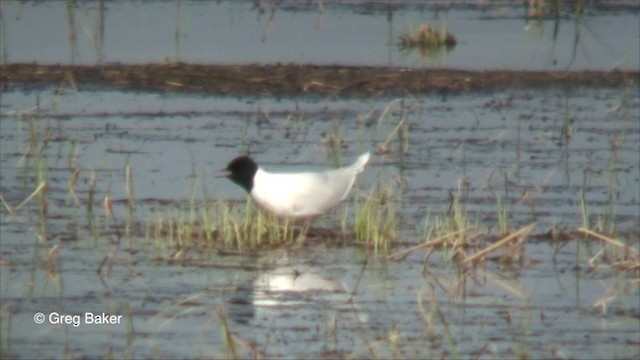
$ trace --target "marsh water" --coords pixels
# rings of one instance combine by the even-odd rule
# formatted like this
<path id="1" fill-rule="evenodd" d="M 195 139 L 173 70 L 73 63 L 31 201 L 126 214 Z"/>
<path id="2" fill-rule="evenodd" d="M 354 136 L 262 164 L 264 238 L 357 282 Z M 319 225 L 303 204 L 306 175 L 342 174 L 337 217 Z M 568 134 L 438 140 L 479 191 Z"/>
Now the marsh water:
<path id="1" fill-rule="evenodd" d="M 637 5 L 626 1 L 597 2 L 582 12 L 570 3 L 563 4 L 556 17 L 549 3 L 546 14 L 538 18 L 530 16 L 532 12 L 517 1 L 472 2 L 463 1 L 444 4 L 440 2 L 386 1 L 321 2 L 280 0 L 274 8 L 269 1 L 246 2 L 214 1 L 188 2 L 170 1 L 153 4 L 125 1 L 108 4 L 104 2 L 78 2 L 68 8 L 65 3 L 53 2 L 35 5 L 21 2 L 8 2 L 3 6 L 4 38 L 3 62 L 74 63 L 145 63 L 169 61 L 233 64 L 289 62 L 293 63 L 404 66 L 445 66 L 449 68 L 538 70 L 637 69 L 640 63 L 637 40 L 640 30 Z M 423 23 L 453 33 L 459 42 L 454 51 L 399 52 L 396 45 L 399 35 L 416 32 Z"/>
<path id="2" fill-rule="evenodd" d="M 478 358 L 637 358 L 640 354 L 640 288 L 637 269 L 622 271 L 601 258 L 606 246 L 575 231 L 585 226 L 615 234 L 617 239 L 636 249 L 640 248 L 640 89 L 632 79 L 615 87 L 508 88 L 494 92 L 433 93 L 361 98 L 324 96 L 270 97 L 254 95 L 227 97 L 208 94 L 126 90 L 67 81 L 56 85 L 3 84 L 0 126 L 0 191 L 7 206 L 0 210 L 1 354 L 20 358 L 175 357 Z M 153 62 L 165 57 L 188 62 L 298 62 L 396 66 L 583 70 L 638 69 L 638 9 L 625 7 L 589 12 L 578 20 L 563 14 L 558 37 L 553 37 L 554 20 L 526 21 L 518 7 L 506 1 L 493 8 L 453 7 L 442 12 L 410 2 L 392 11 L 375 2 L 344 6 L 304 7 L 293 1 L 273 10 L 236 2 L 142 3 L 122 1 L 106 7 L 102 48 L 97 51 L 92 36 L 101 3 L 76 3 L 71 23 L 66 2 L 47 2 L 42 4 L 2 2 L 5 62 Z M 242 212 L 247 194 L 229 181 L 214 176 L 232 157 L 249 152 L 267 169 L 291 171 L 326 168 L 351 161 L 366 150 L 376 153 L 352 195 L 341 207 L 311 224 L 326 234 L 299 244 L 241 252 L 214 247 L 180 249 L 174 242 L 155 240 L 148 230 L 159 212 L 169 217 L 188 212 L 190 201 L 232 201 Z M 429 226 L 449 215 L 454 197 L 465 209 L 470 223 L 495 235 L 503 216 L 512 230 L 536 221 L 519 261 L 505 262 L 493 257 L 471 271 L 461 268 L 445 249 L 419 250 L 395 260 L 336 233 L 343 221 L 353 222 L 354 199 L 379 185 L 393 189 L 390 206 L 397 210 L 398 236 L 391 253 L 429 240 Z M 460 42 L 452 51 L 429 58 L 399 52 L 393 43 L 397 35 L 426 20 L 445 21 Z M 46 203 L 36 198 L 17 208 L 46 179 Z M 400 140 L 394 130 L 404 117 L 407 137 Z M 88 315 L 115 315 L 102 325 Z M 113 217 L 103 210 L 104 197 L 111 198 Z M 80 29 L 72 46 L 69 35 L 72 24 Z"/>

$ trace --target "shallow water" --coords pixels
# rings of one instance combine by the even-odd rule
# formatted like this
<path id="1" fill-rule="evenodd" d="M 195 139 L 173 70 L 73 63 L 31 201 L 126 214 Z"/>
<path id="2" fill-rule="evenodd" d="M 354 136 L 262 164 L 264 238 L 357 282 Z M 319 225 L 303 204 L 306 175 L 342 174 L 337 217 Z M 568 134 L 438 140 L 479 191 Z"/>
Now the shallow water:
<path id="1" fill-rule="evenodd" d="M 640 46 L 637 40 L 640 24 L 637 4 L 622 1 L 608 2 L 608 6 L 587 6 L 583 15 L 575 16 L 573 4 L 564 2 L 560 18 L 549 15 L 542 19 L 527 19 L 521 2 L 496 1 L 488 2 L 452 2 L 445 7 L 439 2 L 393 1 L 394 7 L 390 12 L 387 0 L 338 3 L 325 2 L 321 12 L 317 2 L 283 2 L 273 10 L 267 2 L 262 1 L 263 9 L 249 2 L 105 2 L 101 12 L 100 2 L 79 2 L 73 7 L 67 7 L 67 2 L 29 2 L 3 1 L 3 62 L 73 63 L 84 64 L 121 62 L 136 63 L 179 61 L 190 63 L 244 64 L 257 63 L 295 63 L 461 68 L 468 69 L 533 70 L 640 69 Z M 459 42 L 452 51 L 404 52 L 396 47 L 399 36 L 407 33 L 414 34 L 423 22 L 453 33 Z"/>
<path id="2" fill-rule="evenodd" d="M 235 344 L 236 357 L 485 358 L 526 356 L 532 358 L 637 358 L 640 354 L 640 289 L 637 272 L 612 269 L 602 243 L 575 234 L 584 223 L 581 199 L 583 192 L 590 226 L 607 228 L 630 246 L 640 249 L 640 90 L 635 83 L 612 88 L 509 88 L 495 93 L 469 92 L 455 95 L 415 94 L 404 98 L 238 97 L 152 92 L 129 92 L 106 87 L 64 84 L 59 87 L 18 86 L 3 90 L 0 105 L 0 194 L 9 205 L 16 207 L 38 187 L 36 157 L 29 151 L 32 132 L 48 185 L 46 213 L 36 197 L 12 215 L 3 205 L 0 209 L 0 353 L 22 358 L 63 357 L 229 357 L 235 354 L 225 343 L 225 323 Z M 190 62 L 240 63 L 271 62 L 516 69 L 638 68 L 638 12 L 626 9 L 587 13 L 584 19 L 563 18 L 557 40 L 552 39 L 553 20 L 526 22 L 520 8 L 502 5 L 482 11 L 467 5 L 438 14 L 461 41 L 453 51 L 427 59 L 398 52 L 393 42 L 401 32 L 435 16 L 435 10 L 403 2 L 388 21 L 385 8 L 327 5 L 323 17 L 314 7 L 279 7 L 269 28 L 269 8 L 262 16 L 247 3 L 229 2 L 106 3 L 104 43 L 99 53 L 90 35 L 96 30 L 99 3 L 83 2 L 73 10 L 75 26 L 70 25 L 65 2 L 3 2 L 3 61 L 34 61 L 45 63 L 148 62 L 167 58 Z M 147 227 L 159 212 L 171 218 L 189 207 L 190 200 L 231 200 L 242 213 L 246 194 L 231 182 L 213 176 L 233 157 L 249 151 L 265 168 L 293 170 L 330 168 L 337 161 L 327 139 L 343 138 L 341 162 L 348 163 L 364 150 L 375 151 L 390 135 L 404 113 L 409 136 L 405 153 L 393 134 L 389 154 L 376 156 L 357 184 L 360 195 L 380 184 L 392 184 L 399 223 L 398 251 L 426 240 L 425 228 L 446 217 L 456 194 L 473 225 L 497 235 L 499 203 L 503 203 L 510 229 L 537 222 L 524 246 L 521 261 L 503 262 L 496 255 L 465 273 L 447 250 L 418 250 L 397 261 L 369 251 L 348 237 L 332 237 L 345 215 L 352 222 L 354 193 L 342 207 L 313 223 L 322 235 L 299 245 L 241 253 L 192 246 L 185 251 L 175 243 L 148 236 Z M 115 324 L 86 324 L 85 313 L 121 316 Z M 114 218 L 107 218 L 101 205 L 106 193 L 112 197 Z M 135 210 L 129 208 L 126 165 L 130 166 Z M 70 324 L 52 324 L 51 313 L 69 315 Z M 70 27 L 77 32 L 77 45 L 70 47 Z M 33 320 L 38 312 L 46 316 L 42 325 Z M 74 169 L 81 169 L 70 193 Z"/>
<path id="3" fill-rule="evenodd" d="M 600 247 L 595 243 L 553 242 L 545 235 L 555 228 L 571 231 L 583 225 L 579 194 L 584 188 L 592 223 L 608 218 L 627 242 L 638 247 L 640 112 L 638 88 L 553 90 L 535 91 L 509 89 L 501 93 L 405 98 L 410 143 L 404 156 L 395 140 L 390 155 L 376 155 L 358 185 L 368 191 L 379 181 L 402 180 L 396 191 L 402 241 L 397 250 L 422 241 L 425 221 L 446 213 L 462 179 L 467 193 L 461 199 L 473 221 L 497 231 L 497 197 L 503 197 L 513 229 L 536 220 L 535 237 L 526 242 L 524 263 L 505 264 L 490 260 L 460 286 L 461 271 L 443 250 L 423 261 L 424 251 L 393 262 L 344 241 L 322 241 L 303 247 L 237 255 L 191 249 L 177 259 L 173 245 L 146 239 L 145 228 L 155 207 L 168 211 L 189 205 L 192 171 L 196 171 L 195 196 L 243 201 L 245 194 L 229 181 L 212 177 L 230 159 L 248 148 L 265 167 L 273 169 L 325 168 L 334 162 L 322 140 L 337 127 L 345 139 L 344 162 L 384 141 L 398 122 L 400 102 L 396 99 L 313 99 L 215 98 L 204 96 L 67 89 L 54 99 L 51 88 L 3 93 L 0 135 L 2 196 L 14 207 L 33 191 L 33 158 L 21 159 L 28 147 L 30 121 L 41 136 L 50 132 L 50 143 L 46 149 L 49 184 L 45 243 L 38 240 L 42 226 L 35 201 L 12 216 L 2 209 L 1 231 L 3 331 L 10 352 L 24 357 L 57 356 L 227 356 L 218 309 L 223 309 L 240 356 L 384 356 L 514 356 L 521 353 L 534 357 L 632 357 L 638 355 L 638 285 L 633 276 L 607 268 L 589 268 L 586 262 Z M 81 315 L 87 312 L 123 315 L 119 325 L 72 325 L 34 324 L 35 312 Z M 276 291 L 254 280 L 271 273 L 295 279 L 326 278 L 332 291 Z M 129 214 L 124 176 L 126 163 L 132 165 L 136 210 Z M 343 208 L 313 223 L 319 228 L 336 228 L 344 211 L 352 211 L 351 199 Z M 99 204 L 108 190 L 114 202 L 115 224 L 109 225 Z M 70 161 L 81 169 L 76 188 L 77 206 L 68 192 Z M 96 174 L 95 216 L 88 216 L 86 204 L 93 170 Z M 573 119 L 571 138 L 563 143 L 561 132 L 566 115 Z M 37 119 L 26 116 L 38 97 L 41 107 Z M 362 121 L 369 113 L 375 121 L 369 127 Z M 613 159 L 611 141 L 618 141 Z M 57 255 L 47 253 L 57 246 Z"/>

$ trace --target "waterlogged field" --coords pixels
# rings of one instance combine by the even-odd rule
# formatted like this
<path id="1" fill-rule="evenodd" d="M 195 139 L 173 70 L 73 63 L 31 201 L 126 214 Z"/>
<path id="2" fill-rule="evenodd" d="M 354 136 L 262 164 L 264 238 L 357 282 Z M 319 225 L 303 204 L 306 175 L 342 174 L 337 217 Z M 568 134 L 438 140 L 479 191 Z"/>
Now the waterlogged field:
<path id="1" fill-rule="evenodd" d="M 18 358 L 636 358 L 640 357 L 640 108 L 637 4 L 621 1 L 597 2 L 487 2 L 354 2 L 20 2 L 2 1 L 0 140 L 0 358 Z M 308 224 L 281 223 L 254 208 L 241 188 L 216 175 L 232 158 L 248 152 L 268 170 L 298 171 L 346 165 L 367 150 L 373 157 L 348 199 L 338 209 Z M 420 46 L 420 39 L 434 29 L 454 34 L 458 44 L 450 48 Z M 498 69 L 496 82 L 475 73 L 447 69 Z M 429 73 L 432 89 L 420 82 L 430 65 L 441 71 Z M 227 75 L 205 64 L 234 64 Z M 376 68 L 362 65 L 399 67 L 373 77 Z M 260 67 L 282 62 L 292 65 Z"/>
<path id="2" fill-rule="evenodd" d="M 24 357 L 60 356 L 169 357 L 441 357 L 637 357 L 639 340 L 638 275 L 640 103 L 637 85 L 614 88 L 548 89 L 544 90 L 508 89 L 499 93 L 366 99 L 298 98 L 285 99 L 216 97 L 189 95 L 45 88 L 4 92 L 0 128 L 3 206 L 1 232 L 2 353 Z M 268 169 L 319 169 L 350 162 L 365 149 L 376 153 L 354 192 L 341 208 L 305 227 L 279 224 L 250 208 L 241 189 L 214 174 L 234 156 L 248 151 Z"/>

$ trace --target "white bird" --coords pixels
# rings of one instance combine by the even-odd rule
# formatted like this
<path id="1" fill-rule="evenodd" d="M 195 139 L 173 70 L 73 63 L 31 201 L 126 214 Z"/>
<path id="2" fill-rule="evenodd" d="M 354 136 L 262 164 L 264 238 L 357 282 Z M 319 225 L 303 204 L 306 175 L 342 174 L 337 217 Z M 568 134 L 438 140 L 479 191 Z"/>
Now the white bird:
<path id="1" fill-rule="evenodd" d="M 290 218 L 294 220 L 304 220 L 320 216 L 336 206 L 346 198 L 352 187 L 358 174 L 362 172 L 369 161 L 370 152 L 362 154 L 352 165 L 320 172 L 274 173 L 268 172 L 261 168 L 248 156 L 237 157 L 228 164 L 223 175 L 246 190 L 258 206 L 272 213 L 281 218 Z"/>

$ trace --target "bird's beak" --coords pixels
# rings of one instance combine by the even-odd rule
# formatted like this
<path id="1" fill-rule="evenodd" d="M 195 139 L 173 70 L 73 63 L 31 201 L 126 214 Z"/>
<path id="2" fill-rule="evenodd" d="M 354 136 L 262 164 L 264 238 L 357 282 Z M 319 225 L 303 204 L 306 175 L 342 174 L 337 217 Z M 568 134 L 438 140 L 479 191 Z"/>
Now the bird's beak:
<path id="1" fill-rule="evenodd" d="M 227 178 L 230 176 L 230 172 L 225 168 L 226 169 L 221 169 L 215 172 L 215 177 L 218 178 Z"/>

